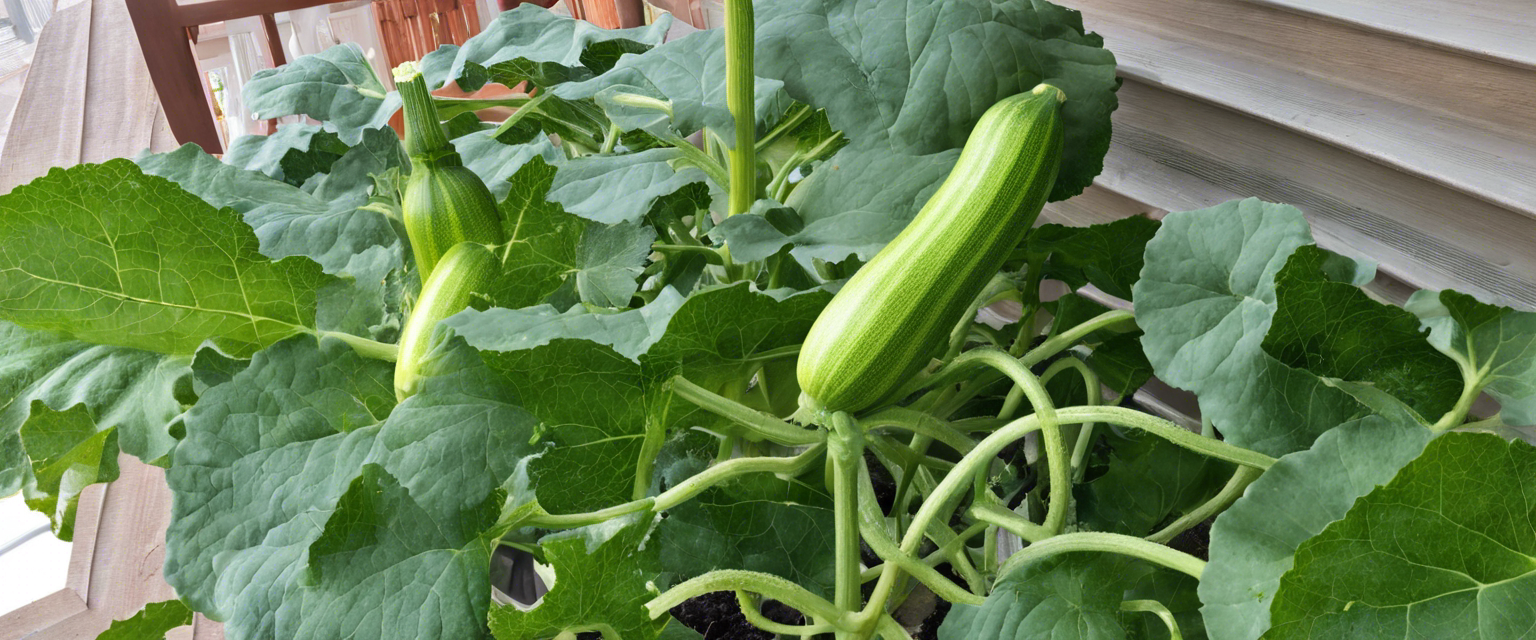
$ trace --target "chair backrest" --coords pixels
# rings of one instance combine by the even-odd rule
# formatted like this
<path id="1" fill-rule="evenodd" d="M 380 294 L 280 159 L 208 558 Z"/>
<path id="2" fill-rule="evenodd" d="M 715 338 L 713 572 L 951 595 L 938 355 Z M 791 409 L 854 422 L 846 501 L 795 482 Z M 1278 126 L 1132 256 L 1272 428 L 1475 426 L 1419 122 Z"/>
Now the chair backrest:
<path id="1" fill-rule="evenodd" d="M 375 0 L 372 4 L 391 68 L 409 60 L 417 60 L 445 44 L 461 44 L 480 31 L 480 19 L 475 0 Z"/>

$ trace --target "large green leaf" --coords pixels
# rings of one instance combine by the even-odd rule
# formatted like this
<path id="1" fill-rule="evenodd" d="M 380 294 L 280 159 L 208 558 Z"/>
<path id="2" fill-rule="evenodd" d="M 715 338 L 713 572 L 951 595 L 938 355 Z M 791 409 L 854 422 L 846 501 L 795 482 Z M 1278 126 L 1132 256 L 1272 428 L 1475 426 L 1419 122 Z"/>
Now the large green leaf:
<path id="1" fill-rule="evenodd" d="M 867 261 L 908 224 L 949 173 L 959 154 L 953 150 L 918 156 L 898 152 L 884 135 L 854 142 L 820 164 L 795 189 L 784 203 L 794 208 L 802 224 L 798 229 L 783 229 L 768 216 L 772 209 L 733 216 L 723 221 L 714 232 L 724 238 L 734 255 L 744 260 L 762 260 L 789 246 L 793 255 L 807 265 L 814 258 L 838 263 L 853 254 Z"/>
<path id="2" fill-rule="evenodd" d="M 462 90 L 478 90 L 487 80 L 511 87 L 525 80 L 543 88 L 567 81 L 583 79 L 611 68 L 613 52 L 639 52 L 661 43 L 672 22 L 671 15 L 664 14 L 652 24 L 630 29 L 606 30 L 584 21 L 562 16 L 530 4 L 500 13 L 492 24 L 458 48 L 443 47 L 428 56 L 431 86 L 436 87 L 454 79 Z"/>
<path id="3" fill-rule="evenodd" d="M 173 420 L 182 412 L 182 400 L 191 401 L 184 393 L 189 372 L 189 358 L 113 346 L 92 345 L 49 332 L 31 331 L 0 321 L 0 495 L 10 495 L 20 490 L 30 477 L 32 464 L 23 448 L 20 433 L 39 403 L 52 411 L 65 411 L 82 405 L 94 419 L 98 431 L 115 429 L 116 447 L 147 462 L 156 462 L 168 454 L 177 441 L 171 434 Z"/>
<path id="4" fill-rule="evenodd" d="M 470 638 L 485 635 L 489 558 L 506 483 L 530 449 L 531 417 L 506 402 L 507 393 L 461 342 L 449 341 L 428 354 L 422 391 L 395 407 L 391 365 L 361 358 L 340 342 L 303 337 L 282 342 L 257 354 L 247 368 L 207 392 L 185 419 L 187 433 L 167 479 L 177 498 L 167 538 L 166 577 L 190 606 L 223 621 L 232 638 Z"/>
<path id="5" fill-rule="evenodd" d="M 1051 200 L 1061 200 L 1081 192 L 1100 171 L 1110 136 L 1110 114 L 1117 105 L 1115 61 L 1098 36 L 1084 31 L 1079 13 L 1039 0 L 921 0 L 914 2 L 865 3 L 854 0 L 771 0 L 756 3 L 758 75 L 782 80 L 791 98 L 826 109 L 832 125 L 857 141 L 887 132 L 894 148 L 906 155 L 921 156 L 961 147 L 983 112 L 1002 98 L 1029 90 L 1041 82 L 1054 84 L 1068 95 L 1062 109 L 1066 130 L 1061 170 Z M 897 183 L 887 175 L 872 174 L 866 179 L 883 186 Z"/>
<path id="6" fill-rule="evenodd" d="M 717 389 L 727 380 L 744 381 L 754 367 L 755 355 L 799 342 L 828 298 L 824 293 L 801 294 L 781 301 L 751 290 L 745 284 L 697 293 L 678 306 L 665 295 L 660 313 L 648 307 L 584 321 L 576 311 L 557 317 L 550 309 L 467 311 L 445 322 L 480 351 L 487 364 L 507 376 L 520 404 L 539 418 L 546 451 L 528 467 L 542 508 L 551 513 L 588 511 L 626 501 L 649 488 L 650 474 L 638 481 L 639 473 L 655 456 L 668 431 L 698 423 L 698 409 L 674 398 L 668 382 L 679 373 L 702 385 Z"/>
<path id="7" fill-rule="evenodd" d="M 1239 500 L 1216 520 L 1211 533 L 1209 560 L 1199 587 L 1203 616 L 1211 637 L 1226 640 L 1256 640 L 1270 628 L 1270 607 L 1282 575 L 1292 568 L 1297 547 L 1346 514 L 1359 497 L 1391 479 L 1401 467 L 1419 454 L 1432 435 L 1428 428 L 1414 421 L 1394 421 L 1376 415 L 1349 422 L 1320 436 L 1310 449 L 1285 455 L 1253 483 Z"/>
<path id="8" fill-rule="evenodd" d="M 142 157 L 136 162 L 148 173 L 169 179 L 213 206 L 232 209 L 241 214 L 260 240 L 262 253 L 274 259 L 303 255 L 321 264 L 329 274 L 368 272 L 366 252 L 380 247 L 393 259 L 396 269 L 403 260 L 401 239 L 386 213 L 367 206 L 374 183 L 372 176 L 405 165 L 398 141 L 389 130 L 369 130 L 361 143 L 335 162 L 317 190 L 306 190 L 219 161 L 190 143 L 173 152 Z"/>
<path id="9" fill-rule="evenodd" d="M 821 464 L 812 464 L 814 480 L 760 476 L 740 479 L 708 490 L 688 502 L 668 511 L 653 536 L 663 569 L 684 579 L 719 569 L 741 569 L 769 573 L 789 579 L 811 591 L 830 598 L 833 592 L 835 531 L 831 496 L 819 485 Z M 662 489 L 669 488 L 708 466 L 708 458 L 696 458 L 671 463 L 662 475 Z"/>
<path id="10" fill-rule="evenodd" d="M 189 355 L 206 340 L 213 339 L 234 355 L 249 354 L 284 337 L 313 330 L 317 290 L 329 280 L 318 265 L 302 257 L 273 261 L 260 253 L 256 235 L 234 210 L 216 208 L 161 177 L 147 176 L 131 162 L 122 159 L 54 171 L 0 198 L 0 318 L 28 328 L 59 331 L 89 342 L 139 348 L 170 354 Z"/>
<path id="11" fill-rule="evenodd" d="M 1056 556 L 1021 567 L 1001 578 L 982 605 L 955 604 L 939 628 L 938 640 L 1032 640 L 1038 638 L 1057 640 L 1119 640 L 1127 637 L 1120 610 L 1123 592 L 1129 586 L 1127 580 L 1130 562 L 1122 557 L 1105 554 L 1074 553 Z"/>
<path id="12" fill-rule="evenodd" d="M 1516 426 L 1536 425 L 1536 313 L 1522 312 L 1483 303 L 1468 295 L 1452 291 L 1419 291 L 1410 300 L 1406 307 L 1420 318 L 1424 327 L 1430 329 L 1429 342 L 1479 377 L 1485 391 L 1501 403 L 1501 417 L 1505 423 Z"/>
<path id="13" fill-rule="evenodd" d="M 537 155 L 521 166 L 509 181 L 507 196 L 500 205 L 507 243 L 496 250 L 502 261 L 501 276 L 486 294 L 494 305 L 518 309 L 548 301 L 564 309 L 579 301 L 603 307 L 626 307 L 639 285 L 638 281 L 656 233 L 649 227 L 632 221 L 611 225 L 585 220 L 566 212 L 560 204 L 549 199 L 552 183 L 560 178 L 556 170 Z"/>
<path id="14" fill-rule="evenodd" d="M 1314 246 L 1298 247 L 1276 279 L 1276 314 L 1262 345 L 1265 352 L 1289 366 L 1324 377 L 1369 384 L 1380 391 L 1402 400 L 1419 415 L 1434 418 L 1451 409 L 1463 388 L 1456 364 L 1425 341 L 1416 316 L 1398 307 L 1373 300 L 1351 282 L 1327 278 L 1328 263 L 1339 258 Z M 1527 333 L 1527 343 L 1536 339 Z"/>
<path id="15" fill-rule="evenodd" d="M 659 198 L 674 193 L 690 184 L 705 181 L 705 173 L 692 167 L 675 168 L 673 164 L 683 156 L 681 151 L 671 148 L 657 148 L 633 154 L 610 156 L 585 156 L 560 164 L 549 189 L 548 199 L 561 205 L 565 211 L 580 217 L 608 224 L 640 221 Z"/>
<path id="16" fill-rule="evenodd" d="M 268 135 L 245 135 L 235 140 L 221 157 L 224 162 L 233 166 L 257 172 L 296 186 L 302 186 L 308 178 L 317 173 L 328 173 L 331 165 L 350 149 L 336 134 L 325 130 L 322 126 L 305 123 L 281 124 L 275 133 Z"/>
<path id="17" fill-rule="evenodd" d="M 1132 297 L 1132 288 L 1140 276 L 1146 244 L 1155 234 L 1159 227 L 1158 221 L 1142 216 L 1132 216 L 1112 222 L 1084 227 L 1071 227 L 1055 224 L 1042 225 L 1032 231 L 1024 245 L 1030 259 L 1040 261 L 1046 277 L 1062 281 L 1076 289 L 1090 283 L 1105 293 L 1127 300 Z"/>
<path id="18" fill-rule="evenodd" d="M 178 599 L 169 601 L 149 603 L 143 609 L 126 619 L 114 621 L 107 630 L 97 637 L 97 640 L 162 640 L 170 630 L 192 624 L 194 612 Z"/>
<path id="19" fill-rule="evenodd" d="M 62 540 L 71 540 L 79 495 L 88 485 L 115 480 L 119 471 L 117 463 L 117 431 L 111 427 L 99 432 L 85 405 L 77 405 L 63 412 L 54 412 L 40 401 L 34 401 L 30 417 L 20 431 L 23 446 L 32 463 L 32 475 L 34 482 L 26 487 L 25 498 L 28 506 L 49 516 L 55 533 Z"/>
<path id="20" fill-rule="evenodd" d="M 383 127 L 401 105 L 399 95 L 386 89 L 365 57 L 360 46 L 354 43 L 343 43 L 316 54 L 300 57 L 281 67 L 257 71 L 245 85 L 242 94 L 247 106 L 258 119 L 276 118 L 291 115 L 304 115 L 321 121 L 348 145 L 355 145 L 361 140 L 364 130 Z"/>
<path id="21" fill-rule="evenodd" d="M 653 519 L 646 517 L 617 519 L 603 524 L 544 537 L 538 542 L 546 561 L 555 570 L 555 585 L 533 609 L 524 612 L 513 606 L 497 606 L 490 612 L 490 626 L 496 637 L 502 640 L 532 640 L 557 637 L 560 633 L 599 629 L 625 640 L 650 640 L 657 637 L 668 621 L 651 619 L 643 605 L 658 594 L 649 584 L 656 576 L 654 543 L 646 543 Z"/>
<path id="22" fill-rule="evenodd" d="M 1282 577 L 1272 607 L 1273 626 L 1266 639 L 1359 637 L 1516 639 L 1530 634 L 1536 622 L 1536 534 L 1536 448 L 1521 441 L 1507 442 L 1491 434 L 1449 433 L 1430 442 L 1419 457 L 1402 468 L 1391 481 L 1360 498 L 1344 517 L 1298 547 L 1294 567 Z"/>
<path id="23" fill-rule="evenodd" d="M 541 137 L 528 144 L 509 145 L 501 142 L 487 131 L 460 136 L 452 141 L 455 148 L 461 155 L 466 166 L 477 174 L 498 200 L 506 198 L 512 187 L 510 180 L 523 166 L 536 157 L 550 164 L 563 160 L 563 156 L 547 137 Z"/>
<path id="24" fill-rule="evenodd" d="M 1159 378 L 1172 385 L 1196 393 L 1203 413 L 1231 443 L 1277 456 L 1307 447 L 1320 434 L 1363 412 L 1359 403 L 1312 372 L 1290 366 L 1266 352 L 1263 345 L 1277 312 L 1276 277 L 1298 248 L 1312 243 L 1309 227 L 1299 210 L 1250 198 L 1202 210 L 1169 214 L 1147 247 L 1141 277 L 1133 289 L 1138 324 L 1146 332 L 1140 341 Z M 1309 308 L 1288 312 L 1286 317 L 1320 311 Z M 1298 262 L 1294 268 L 1305 269 L 1316 265 Z M 1299 353 L 1291 353 L 1290 361 L 1304 360 Z M 1341 296 L 1329 299 L 1329 305 L 1345 299 Z M 1301 344 L 1302 352 L 1319 345 Z M 1368 330 L 1381 324 L 1372 323 L 1359 329 Z"/>
<path id="25" fill-rule="evenodd" d="M 1075 486 L 1079 521 L 1092 530 L 1113 532 L 1141 537 L 1150 534 L 1160 525 L 1197 506 L 1221 489 L 1234 470 L 1234 466 L 1171 444 L 1160 438 L 1148 435 L 1122 437 L 1111 433 L 1106 436 L 1112 448 L 1109 470 L 1088 484 Z"/>
<path id="26" fill-rule="evenodd" d="M 706 127 L 721 134 L 727 145 L 731 145 L 734 120 L 727 108 L 725 78 L 726 57 L 724 30 L 714 29 L 694 33 L 656 47 L 638 55 L 625 56 L 609 71 L 589 80 L 560 85 L 553 90 L 554 94 L 569 100 L 595 98 L 611 119 L 626 130 L 642 129 L 654 134 L 688 136 Z M 757 125 L 765 125 L 784 113 L 791 103 L 779 80 L 756 77 L 754 96 L 754 118 Z M 670 106 L 667 113 L 610 99 L 614 92 L 642 95 L 666 102 Z"/>

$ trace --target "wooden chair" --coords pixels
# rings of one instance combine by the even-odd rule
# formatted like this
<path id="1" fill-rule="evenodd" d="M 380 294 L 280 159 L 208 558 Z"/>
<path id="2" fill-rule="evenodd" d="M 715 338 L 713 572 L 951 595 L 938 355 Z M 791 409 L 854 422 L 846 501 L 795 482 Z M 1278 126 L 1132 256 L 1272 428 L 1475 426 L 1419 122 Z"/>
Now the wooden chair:
<path id="1" fill-rule="evenodd" d="M 276 13 L 330 4 L 332 0 L 214 0 L 193 4 L 178 4 L 177 0 L 125 0 L 152 80 L 176 139 L 181 143 L 194 142 L 210 153 L 221 153 L 223 148 L 215 119 L 213 106 L 193 48 L 198 26 L 260 15 L 274 66 L 287 63 L 275 17 Z M 423 56 L 441 44 L 464 42 L 479 31 L 479 15 L 473 0 L 377 0 L 374 4 L 390 65 Z"/>

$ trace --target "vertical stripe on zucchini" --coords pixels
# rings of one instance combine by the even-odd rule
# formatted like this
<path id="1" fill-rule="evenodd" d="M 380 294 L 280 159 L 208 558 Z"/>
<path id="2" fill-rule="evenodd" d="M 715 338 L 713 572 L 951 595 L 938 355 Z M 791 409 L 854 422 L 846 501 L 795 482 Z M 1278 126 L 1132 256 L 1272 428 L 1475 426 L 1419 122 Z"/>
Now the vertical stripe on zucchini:
<path id="1" fill-rule="evenodd" d="M 950 333 L 975 298 L 1030 229 L 1049 195 L 1058 171 L 1063 136 L 1059 104 L 1066 98 L 1060 90 L 1044 83 L 1027 92 L 1004 99 L 985 112 L 968 139 L 953 170 L 910 224 L 847 282 L 815 322 L 806 339 L 797 363 L 797 376 L 804 393 L 802 401 L 810 411 L 859 411 L 880 403 L 918 373 L 947 344 Z"/>

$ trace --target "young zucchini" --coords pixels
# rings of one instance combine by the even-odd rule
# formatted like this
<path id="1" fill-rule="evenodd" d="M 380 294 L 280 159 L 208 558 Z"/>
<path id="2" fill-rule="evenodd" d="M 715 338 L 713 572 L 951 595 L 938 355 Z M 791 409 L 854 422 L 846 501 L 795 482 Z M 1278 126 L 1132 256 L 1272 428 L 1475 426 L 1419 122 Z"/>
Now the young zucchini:
<path id="1" fill-rule="evenodd" d="M 468 241 L 494 245 L 504 242 L 502 221 L 494 196 L 475 173 L 463 165 L 460 155 L 448 140 L 425 82 L 415 63 L 405 63 L 395 69 L 395 81 L 402 97 L 405 116 L 405 147 L 411 159 L 412 169 L 403 197 L 402 212 L 405 227 L 422 280 L 426 282 L 444 252 L 461 242 Z"/>
<path id="2" fill-rule="evenodd" d="M 440 321 L 467 308 L 474 294 L 487 291 L 499 274 L 500 264 L 493 252 L 484 245 L 473 242 L 462 242 L 448 250 L 424 284 L 419 298 L 402 332 L 396 365 L 394 382 L 398 400 L 403 400 L 416 392 L 420 376 L 421 360 L 431 345 L 432 333 Z"/>
<path id="3" fill-rule="evenodd" d="M 1043 84 L 1030 91 L 1004 99 L 987 110 L 970 135 L 953 170 L 910 224 L 847 282 L 814 323 L 801 349 L 796 374 L 803 391 L 802 404 L 810 412 L 863 410 L 881 402 L 916 375 L 943 346 L 964 312 L 1035 222 L 1057 176 L 1062 143 L 1062 126 L 1059 105 L 1066 97 L 1058 88 Z"/>

